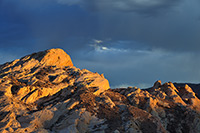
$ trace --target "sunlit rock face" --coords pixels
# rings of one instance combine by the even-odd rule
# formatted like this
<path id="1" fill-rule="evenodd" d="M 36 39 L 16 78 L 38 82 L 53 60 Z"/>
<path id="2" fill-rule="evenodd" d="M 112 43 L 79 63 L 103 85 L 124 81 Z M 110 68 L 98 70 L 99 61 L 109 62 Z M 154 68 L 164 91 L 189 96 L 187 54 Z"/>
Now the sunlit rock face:
<path id="1" fill-rule="evenodd" d="M 33 68 L 49 66 L 63 67 L 68 66 L 73 66 L 73 64 L 71 60 L 70 56 L 61 49 L 51 49 L 49 50 L 43 51 L 36 53 L 31 54 L 16 60 L 12 62 L 7 63 L 1 66 L 0 67 L 1 71 L 9 72 L 14 71 L 18 71 L 23 69 L 24 70 L 29 70 Z"/>
<path id="2" fill-rule="evenodd" d="M 144 90 L 134 87 L 114 89 L 110 89 L 108 80 L 104 78 L 103 74 L 94 73 L 85 69 L 81 70 L 73 65 L 70 56 L 60 49 L 52 49 L 32 54 L 0 66 L 0 132 L 10 133 L 11 132 L 23 132 L 50 133 L 60 132 L 61 133 L 93 133 L 97 132 L 116 133 L 146 133 L 189 132 L 193 133 L 200 132 L 200 113 L 199 100 L 196 95 L 190 87 L 186 85 L 181 87 L 176 87 L 171 83 L 166 83 L 162 84 L 161 81 L 157 81 L 152 88 Z"/>

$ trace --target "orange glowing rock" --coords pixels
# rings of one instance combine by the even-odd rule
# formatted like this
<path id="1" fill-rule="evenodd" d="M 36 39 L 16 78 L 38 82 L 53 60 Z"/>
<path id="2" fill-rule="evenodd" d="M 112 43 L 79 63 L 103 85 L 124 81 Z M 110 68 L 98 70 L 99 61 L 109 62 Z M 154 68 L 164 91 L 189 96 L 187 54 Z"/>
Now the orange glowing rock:
<path id="1" fill-rule="evenodd" d="M 31 68 L 31 67 L 39 65 L 40 66 L 55 66 L 60 67 L 69 66 L 73 66 L 73 64 L 69 55 L 61 49 L 57 48 L 58 49 L 52 49 L 36 53 L 34 53 L 30 55 L 26 56 L 21 59 L 21 61 L 25 62 L 27 63 L 23 64 L 23 68 Z"/>
<path id="2" fill-rule="evenodd" d="M 31 54 L 11 62 L 0 65 L 0 132 L 14 132 L 18 133 L 29 132 L 45 133 L 50 132 L 75 132 L 79 133 L 90 132 L 109 132 L 113 133 L 124 132 L 164 133 L 171 132 L 200 132 L 200 100 L 189 86 L 178 87 L 170 82 L 162 84 L 160 80 L 155 83 L 154 86 L 148 89 L 141 89 L 136 87 L 132 87 L 115 89 L 109 89 L 109 81 L 101 74 L 90 72 L 89 70 L 76 68 L 73 64 L 69 55 L 60 49 L 51 49 L 44 51 Z"/>

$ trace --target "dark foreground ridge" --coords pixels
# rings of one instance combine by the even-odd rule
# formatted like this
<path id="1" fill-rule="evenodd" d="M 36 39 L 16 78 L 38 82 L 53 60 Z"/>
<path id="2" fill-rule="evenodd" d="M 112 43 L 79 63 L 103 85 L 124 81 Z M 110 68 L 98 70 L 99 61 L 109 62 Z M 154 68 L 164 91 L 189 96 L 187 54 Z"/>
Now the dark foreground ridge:
<path id="1" fill-rule="evenodd" d="M 74 66 L 69 56 L 62 49 L 52 49 L 46 51 L 35 53 L 16 60 L 12 62 L 6 63 L 0 66 L 0 132 L 8 133 L 12 132 L 21 133 L 25 132 L 48 133 L 104 133 L 161 133 L 200 133 L 200 101 L 192 89 L 186 84 L 180 86 L 171 82 L 162 84 L 161 81 L 157 81 L 152 88 L 144 90 L 134 87 L 129 87 L 125 89 L 110 89 L 108 80 L 104 78 L 103 74 L 94 73 L 85 69 L 81 70 Z"/>

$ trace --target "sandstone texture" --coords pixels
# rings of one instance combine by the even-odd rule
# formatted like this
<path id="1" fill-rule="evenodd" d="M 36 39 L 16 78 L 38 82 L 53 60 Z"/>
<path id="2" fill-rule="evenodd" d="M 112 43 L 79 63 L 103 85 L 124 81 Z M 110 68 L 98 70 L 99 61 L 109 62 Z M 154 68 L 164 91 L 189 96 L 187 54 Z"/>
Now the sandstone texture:
<path id="1" fill-rule="evenodd" d="M 5 133 L 22 133 L 26 132 L 39 133 L 200 133 L 200 100 L 188 85 L 176 86 L 171 82 L 162 84 L 161 81 L 157 81 L 154 86 L 148 89 L 142 89 L 134 87 L 110 89 L 108 80 L 101 74 L 91 72 L 85 69 L 80 70 L 74 66 L 69 55 L 60 49 L 52 49 L 32 54 L 0 66 L 0 132 Z"/>

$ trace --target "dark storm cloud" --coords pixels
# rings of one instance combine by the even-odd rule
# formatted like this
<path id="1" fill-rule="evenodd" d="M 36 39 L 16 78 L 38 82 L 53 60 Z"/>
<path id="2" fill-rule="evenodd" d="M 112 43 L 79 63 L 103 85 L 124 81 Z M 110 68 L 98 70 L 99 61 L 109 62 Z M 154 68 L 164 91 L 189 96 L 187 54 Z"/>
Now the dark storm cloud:
<path id="1" fill-rule="evenodd" d="M 90 10 L 91 11 L 103 11 L 107 10 L 111 11 L 113 10 L 129 12 L 145 13 L 146 14 L 156 13 L 163 9 L 168 8 L 175 5 L 176 4 L 182 0 L 125 0 L 127 1 L 123 0 L 56 0 L 59 2 L 57 3 L 72 5 L 80 5 L 80 6 Z"/>
<path id="2" fill-rule="evenodd" d="M 99 39 L 111 38 L 114 40 L 131 40 L 143 43 L 153 48 L 161 48 L 176 51 L 194 51 L 199 48 L 200 36 L 200 24 L 198 20 L 199 16 L 200 9 L 198 7 L 199 3 L 195 0 L 190 1 L 182 0 L 129 0 L 125 1 L 119 0 L 105 0 L 101 1 L 97 0 L 74 0 L 76 1 L 68 0 L 57 0 L 58 3 L 67 5 L 69 6 L 78 5 L 84 9 L 88 9 L 87 11 L 96 15 L 98 19 L 98 23 L 96 26 L 100 28 L 91 36 L 94 38 L 101 38 Z M 87 30 L 88 31 L 92 30 L 89 27 Z M 130 47 L 133 45 L 129 45 Z"/>
<path id="3" fill-rule="evenodd" d="M 7 35 L 3 34 L 1 37 L 2 45 L 8 41 L 7 37 L 13 41 L 18 38 L 22 39 L 23 37 L 32 40 L 31 46 L 37 49 L 38 48 L 46 48 L 55 46 L 68 48 L 78 47 L 83 48 L 87 47 L 87 43 L 92 39 L 103 39 L 110 38 L 115 41 L 122 40 L 130 40 L 142 43 L 147 45 L 150 47 L 158 47 L 171 50 L 196 50 L 200 41 L 199 32 L 200 31 L 198 18 L 199 14 L 198 15 L 199 8 L 195 7 L 195 2 L 189 2 L 178 0 L 129 0 L 125 1 L 117 0 L 105 0 L 101 1 L 95 0 L 52 0 L 48 1 L 46 0 L 38 1 L 28 0 L 30 1 L 22 0 L 17 1 L 9 0 L 3 0 L 1 8 L 3 19 L 8 19 L 4 22 L 9 26 L 13 26 L 18 30 L 6 28 Z M 146 13 L 151 15 L 151 18 L 140 14 L 140 13 Z M 83 10 L 91 8 L 101 12 L 92 12 L 92 10 Z M 132 47 L 132 45 L 125 44 L 125 47 Z M 73 42 L 74 46 L 70 45 L 67 47 L 67 45 Z M 164 8 L 166 12 L 162 12 Z M 158 11 L 160 15 L 156 15 Z M 10 24 L 6 23 L 10 20 Z"/>
<path id="4" fill-rule="evenodd" d="M 68 49 L 73 47 L 70 43 L 72 43 L 77 47 L 81 48 L 80 44 L 78 45 L 79 39 L 83 36 L 86 38 L 90 35 L 94 34 L 94 31 L 98 30 L 96 24 L 95 20 L 95 16 L 91 16 L 77 6 L 72 6 L 68 7 L 58 4 L 54 1 L 50 0 L 51 1 L 44 0 L 40 1 L 36 1 L 30 0 L 31 1 L 21 0 L 17 1 L 13 0 L 2 0 L 0 7 L 1 12 L 0 13 L 1 20 L 0 21 L 0 45 L 4 47 L 17 47 L 24 46 L 24 49 L 28 47 L 34 49 L 45 49 L 53 47 L 63 47 L 67 48 L 67 46 L 65 45 L 69 45 Z"/>

